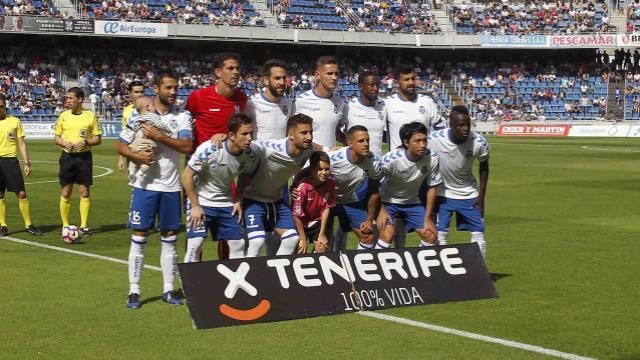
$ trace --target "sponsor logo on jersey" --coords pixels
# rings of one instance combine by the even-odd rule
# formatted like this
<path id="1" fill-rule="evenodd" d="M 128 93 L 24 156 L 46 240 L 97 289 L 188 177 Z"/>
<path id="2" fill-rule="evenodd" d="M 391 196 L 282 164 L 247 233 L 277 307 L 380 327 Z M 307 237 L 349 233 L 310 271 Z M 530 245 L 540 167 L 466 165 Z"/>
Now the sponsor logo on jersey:
<path id="1" fill-rule="evenodd" d="M 467 150 L 465 154 L 465 158 L 467 159 L 471 159 L 473 155 L 473 154 L 472 150 Z"/>
<path id="2" fill-rule="evenodd" d="M 234 105 L 234 113 L 236 114 L 240 113 L 240 106 L 238 105 Z"/>
<path id="3" fill-rule="evenodd" d="M 86 137 L 87 135 L 87 129 L 81 129 L 80 132 L 80 137 Z"/>
<path id="4" fill-rule="evenodd" d="M 378 116 L 379 120 L 382 120 L 380 121 L 384 120 L 384 117 L 382 112 L 380 111 L 378 111 Z"/>
<path id="5" fill-rule="evenodd" d="M 14 140 L 15 136 L 13 131 L 9 131 L 7 135 L 7 138 L 10 140 Z"/>
<path id="6" fill-rule="evenodd" d="M 282 105 L 282 107 L 281 108 L 283 113 L 286 114 L 288 113 L 288 109 L 287 105 Z"/>

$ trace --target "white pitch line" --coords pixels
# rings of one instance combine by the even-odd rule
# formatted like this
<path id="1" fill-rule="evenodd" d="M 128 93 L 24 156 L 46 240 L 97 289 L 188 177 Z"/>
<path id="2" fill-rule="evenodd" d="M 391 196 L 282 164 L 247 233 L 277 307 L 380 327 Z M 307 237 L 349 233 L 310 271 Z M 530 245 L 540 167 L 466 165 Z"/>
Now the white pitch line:
<path id="1" fill-rule="evenodd" d="M 93 165 L 93 167 L 99 168 L 107 171 L 98 175 L 93 176 L 93 178 L 97 178 L 105 176 L 110 174 L 114 172 L 114 170 L 110 168 L 101 166 Z M 58 180 L 48 180 L 48 181 L 26 182 L 25 181 L 25 185 L 41 184 L 46 183 L 56 183 L 60 181 Z M 49 163 L 56 164 L 59 162 L 49 161 L 41 161 L 33 160 L 30 162 L 35 163 Z"/>
<path id="2" fill-rule="evenodd" d="M 578 355 L 545 348 L 509 340 L 487 336 L 470 332 L 435 325 L 384 314 L 366 311 L 357 312 L 359 315 L 378 319 L 443 333 L 496 344 L 537 353 L 553 357 L 571 360 L 595 360 L 595 359 Z M 0 237 L 2 239 L 18 243 L 87 257 L 128 265 L 128 261 L 111 257 L 50 245 L 29 241 L 11 237 Z M 147 269 L 157 271 L 161 271 L 160 267 L 148 265 L 143 265 Z"/>
<path id="3" fill-rule="evenodd" d="M 640 152 L 640 150 L 629 149 L 621 148 L 605 148 L 589 146 L 582 146 L 582 149 L 600 151 L 620 152 L 636 153 Z"/>
<path id="4" fill-rule="evenodd" d="M 369 317 L 401 324 L 430 330 L 443 333 L 496 344 L 546 355 L 559 358 L 573 360 L 595 360 L 595 359 L 578 355 L 545 348 L 509 340 L 482 335 L 470 332 L 430 324 L 394 316 L 378 313 L 366 311 L 362 311 L 357 314 Z"/>
<path id="5" fill-rule="evenodd" d="M 0 237 L 0 239 L 3 239 L 18 243 L 24 244 L 47 249 L 88 257 L 128 265 L 128 261 L 106 256 L 85 252 L 75 250 L 56 246 L 39 243 L 20 239 L 6 236 L 8 237 Z M 144 268 L 151 270 L 161 271 L 160 267 L 153 266 L 144 264 Z"/>

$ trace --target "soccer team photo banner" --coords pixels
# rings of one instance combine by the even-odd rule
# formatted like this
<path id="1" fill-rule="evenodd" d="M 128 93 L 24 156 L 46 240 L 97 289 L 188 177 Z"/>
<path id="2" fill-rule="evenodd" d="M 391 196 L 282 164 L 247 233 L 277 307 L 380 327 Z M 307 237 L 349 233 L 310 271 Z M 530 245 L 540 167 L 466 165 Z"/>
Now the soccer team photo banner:
<path id="1" fill-rule="evenodd" d="M 179 264 L 180 274 L 190 313 L 196 328 L 200 329 L 265 322 L 269 322 L 406 306 L 491 298 L 499 297 L 478 247 L 474 243 L 438 247 L 394 249 L 375 251 L 352 251 L 341 253 L 316 254 L 252 258 Z"/>

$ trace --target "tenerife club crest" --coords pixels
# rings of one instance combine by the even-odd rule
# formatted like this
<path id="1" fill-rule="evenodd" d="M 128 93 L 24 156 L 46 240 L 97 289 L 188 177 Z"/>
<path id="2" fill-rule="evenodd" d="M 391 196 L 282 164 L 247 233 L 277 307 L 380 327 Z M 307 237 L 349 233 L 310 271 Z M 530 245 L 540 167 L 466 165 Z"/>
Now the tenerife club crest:
<path id="1" fill-rule="evenodd" d="M 426 111 L 425 107 L 421 105 L 420 107 L 419 105 L 419 112 L 422 116 L 423 115 L 427 112 Z"/>

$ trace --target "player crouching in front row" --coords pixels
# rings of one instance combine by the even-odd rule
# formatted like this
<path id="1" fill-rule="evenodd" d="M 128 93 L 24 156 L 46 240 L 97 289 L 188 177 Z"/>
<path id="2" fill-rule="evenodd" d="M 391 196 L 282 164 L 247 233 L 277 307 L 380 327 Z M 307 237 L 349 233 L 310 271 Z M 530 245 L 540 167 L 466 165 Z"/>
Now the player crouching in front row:
<path id="1" fill-rule="evenodd" d="M 402 126 L 400 130 L 401 148 L 387 153 L 382 159 L 382 165 L 385 176 L 382 182 L 380 191 L 383 204 L 377 222 L 380 233 L 380 238 L 376 245 L 376 249 L 387 249 L 395 235 L 394 219 L 403 217 L 407 231 L 415 230 L 421 240 L 421 246 L 432 246 L 436 240 L 436 227 L 432 220 L 432 214 L 436 201 L 436 186 L 442 183 L 438 168 L 438 158 L 427 149 L 427 129 L 422 123 L 414 122 Z M 428 188 L 426 195 L 426 208 L 421 204 L 418 194 L 424 180 Z"/>
<path id="2" fill-rule="evenodd" d="M 249 174 L 253 172 L 258 164 L 256 144 L 252 144 L 253 122 L 252 118 L 243 114 L 235 114 L 228 120 L 228 136 L 224 142 L 223 148 L 218 148 L 217 144 L 210 141 L 203 142 L 191 157 L 182 175 L 182 182 L 188 199 L 187 212 L 188 233 L 187 238 L 187 248 L 184 263 L 197 261 L 198 254 L 207 235 L 209 229 L 211 229 L 213 238 L 217 240 L 228 240 L 230 251 L 230 259 L 241 258 L 245 257 L 245 242 L 242 236 L 241 225 L 243 214 L 241 203 L 246 185 L 243 180 L 238 182 L 235 201 L 230 185 L 239 174 Z"/>

